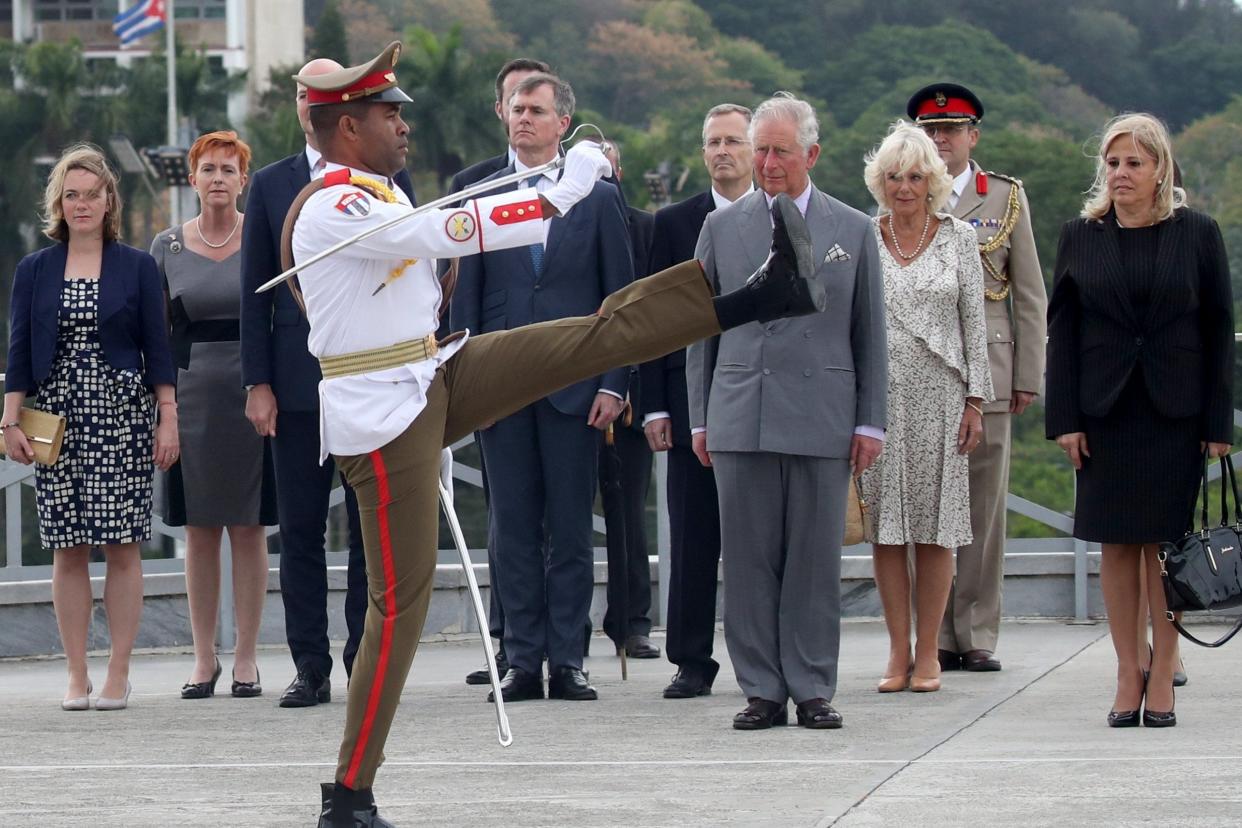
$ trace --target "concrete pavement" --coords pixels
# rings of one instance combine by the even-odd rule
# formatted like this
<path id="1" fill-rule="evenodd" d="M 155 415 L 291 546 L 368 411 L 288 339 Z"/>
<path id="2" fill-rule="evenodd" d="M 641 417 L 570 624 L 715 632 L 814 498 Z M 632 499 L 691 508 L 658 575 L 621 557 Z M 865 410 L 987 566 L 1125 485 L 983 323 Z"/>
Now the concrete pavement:
<path id="1" fill-rule="evenodd" d="M 402 826 L 644 826 L 1133 825 L 1146 823 L 1203 826 L 1242 825 L 1242 741 L 1236 678 L 1242 671 L 1242 644 L 1211 651 L 1184 646 L 1190 684 L 1178 697 L 1179 726 L 1168 730 L 1106 728 L 1115 664 L 1105 624 L 1078 626 L 1057 622 L 1006 622 L 1002 635 L 1003 673 L 949 673 L 941 693 L 878 695 L 873 688 L 885 665 L 887 641 L 882 622 L 845 622 L 837 706 L 847 719 L 841 731 L 809 731 L 795 726 L 751 733 L 731 730 L 730 717 L 745 704 L 726 660 L 712 697 L 664 701 L 659 693 L 673 671 L 667 661 L 632 661 L 626 683 L 608 640 L 597 637 L 587 666 L 601 697 L 599 702 L 527 701 L 508 707 L 516 742 L 500 748 L 485 688 L 467 687 L 461 679 L 482 660 L 476 639 L 425 643 L 419 651 L 375 787 L 382 815 Z M 250 701 L 228 697 L 228 658 L 219 698 L 183 702 L 177 692 L 192 664 L 186 653 L 151 653 L 134 658 L 132 707 L 124 712 L 61 712 L 65 667 L 60 659 L 0 661 L 0 826 L 311 826 L 318 811 L 318 783 L 332 779 L 344 707 L 344 675 L 335 676 L 333 703 L 306 710 L 280 710 L 275 701 L 293 672 L 286 652 L 273 648 L 260 653 L 265 696 Z M 105 660 L 92 658 L 92 676 L 101 684 Z"/>

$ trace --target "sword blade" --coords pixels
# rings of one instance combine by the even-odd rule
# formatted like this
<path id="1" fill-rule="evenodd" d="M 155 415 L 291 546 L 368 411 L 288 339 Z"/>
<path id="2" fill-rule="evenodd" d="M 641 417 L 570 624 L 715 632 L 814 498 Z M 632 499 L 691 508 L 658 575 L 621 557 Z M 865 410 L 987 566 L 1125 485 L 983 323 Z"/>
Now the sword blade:
<path id="1" fill-rule="evenodd" d="M 407 213 L 396 216 L 380 224 L 362 231 L 354 236 L 337 243 L 304 261 L 295 265 L 257 288 L 255 293 L 262 293 L 276 287 L 291 278 L 299 272 L 356 243 L 386 230 L 415 216 L 420 215 L 529 178 L 561 167 L 565 160 L 559 156 L 543 165 L 496 179 L 484 181 L 416 208 Z"/>

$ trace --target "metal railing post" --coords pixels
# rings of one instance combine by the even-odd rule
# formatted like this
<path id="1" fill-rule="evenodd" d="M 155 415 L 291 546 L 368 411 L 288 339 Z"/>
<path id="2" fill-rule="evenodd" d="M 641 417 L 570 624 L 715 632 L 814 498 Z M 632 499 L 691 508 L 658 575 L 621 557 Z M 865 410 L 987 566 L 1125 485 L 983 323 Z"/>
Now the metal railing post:
<path id="1" fill-rule="evenodd" d="M 221 652 L 231 652 L 235 649 L 236 637 L 234 618 L 233 559 L 228 528 L 222 526 L 220 548 L 220 592 L 218 630 L 218 644 Z"/>
<path id="2" fill-rule="evenodd" d="M 658 623 L 667 627 L 668 611 L 668 588 L 671 576 L 670 550 L 671 544 L 671 535 L 668 512 L 667 487 L 668 461 L 668 451 L 655 452 L 655 477 L 657 512 L 657 547 L 658 565 L 657 569 L 658 587 Z"/>
<path id="3" fill-rule="evenodd" d="M 16 482 L 5 487 L 6 547 L 5 570 L 9 570 L 9 576 L 4 580 L 17 580 L 16 574 L 22 565 L 22 526 L 21 503 L 21 482 Z"/>

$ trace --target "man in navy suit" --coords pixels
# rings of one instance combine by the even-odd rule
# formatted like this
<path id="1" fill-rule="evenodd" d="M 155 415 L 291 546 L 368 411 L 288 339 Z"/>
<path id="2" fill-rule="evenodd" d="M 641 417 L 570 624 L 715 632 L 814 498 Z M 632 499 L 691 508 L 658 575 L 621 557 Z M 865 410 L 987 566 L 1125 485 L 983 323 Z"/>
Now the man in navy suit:
<path id="1" fill-rule="evenodd" d="M 505 701 L 543 698 L 542 661 L 546 655 L 550 666 L 549 697 L 580 700 L 597 698 L 582 669 L 583 650 L 593 588 L 592 517 L 599 433 L 621 413 L 629 372 L 625 368 L 564 388 L 482 431 L 482 448 L 490 483 L 490 514 L 505 621 L 504 640 L 510 666 L 501 685 Z M 546 243 L 463 258 L 452 308 L 452 329 L 486 333 L 562 317 L 594 314 L 605 297 L 633 280 L 633 268 L 621 198 L 613 185 L 601 182 L 565 216 L 545 222 Z M 524 171 L 554 159 L 573 112 L 573 91 L 565 81 L 541 72 L 521 80 L 510 99 L 509 130 L 516 163 L 502 172 Z M 545 173 L 525 183 L 541 191 L 555 182 Z"/>
<path id="2" fill-rule="evenodd" d="M 245 413 L 260 435 L 272 436 L 281 540 L 280 578 L 287 640 L 297 674 L 280 698 L 281 707 L 306 707 L 330 701 L 332 660 L 329 652 L 325 536 L 329 497 L 336 474 L 332 459 L 319 465 L 319 365 L 307 348 L 309 325 L 287 286 L 256 295 L 255 289 L 280 272 L 280 238 L 286 214 L 298 192 L 311 180 L 314 166 L 323 162 L 311 129 L 305 87 L 297 85 L 297 112 L 307 143 L 306 150 L 269 165 L 253 174 L 246 206 L 247 220 L 243 228 L 241 316 L 242 377 L 248 393 Z M 367 598 L 365 565 L 356 502 L 352 488 L 344 486 L 349 529 L 349 562 L 345 612 L 348 636 L 342 658 L 348 676 L 363 630 Z M 341 69 L 339 62 L 320 58 L 304 66 L 301 74 L 318 75 Z M 402 170 L 394 180 L 414 201 L 408 172 Z"/>
<path id="3" fill-rule="evenodd" d="M 712 657 L 716 615 L 717 573 L 720 556 L 720 518 L 713 469 L 703 466 L 692 452 L 685 371 L 685 350 L 641 365 L 642 409 L 644 429 L 652 451 L 668 451 L 667 494 L 671 536 L 666 655 L 679 669 L 664 691 L 664 698 L 691 698 L 709 694 L 720 665 Z M 703 128 L 703 159 L 712 181 L 711 189 L 656 212 L 648 272 L 657 272 L 671 265 L 693 258 L 700 231 L 708 213 L 731 203 L 752 191 L 752 148 L 747 136 L 751 110 L 734 104 L 721 104 L 708 111 Z"/>
<path id="4" fill-rule="evenodd" d="M 548 64 L 542 61 L 528 58 L 516 58 L 508 61 L 502 66 L 495 79 L 495 94 L 494 110 L 508 137 L 508 100 L 517 84 L 531 74 L 540 73 L 549 73 L 551 70 Z M 512 164 L 515 156 L 511 145 L 507 144 L 506 151 L 496 156 L 476 163 L 458 172 L 451 180 L 448 193 L 452 194 L 487 178 Z"/>
<path id="5" fill-rule="evenodd" d="M 451 180 L 449 194 L 455 193 L 497 173 L 512 164 L 515 156 L 513 148 L 508 142 L 508 100 L 517 84 L 526 77 L 539 72 L 546 73 L 550 71 L 548 64 L 538 60 L 527 58 L 516 58 L 508 61 L 500 68 L 495 80 L 496 99 L 493 108 L 506 134 L 506 152 L 479 162 L 458 172 Z M 500 642 L 496 657 L 497 674 L 504 676 L 508 669 L 508 661 L 503 641 L 504 617 L 498 586 L 498 575 L 495 563 L 494 543 L 489 531 L 488 547 L 489 587 L 489 633 Z M 486 667 L 469 673 L 466 678 L 466 684 L 481 685 L 490 683 L 490 675 Z M 485 463 L 480 452 L 482 484 L 485 503 L 491 503 Z M 442 262 L 441 267 L 447 270 L 447 262 Z M 452 313 L 443 321 L 448 324 Z"/>
<path id="6" fill-rule="evenodd" d="M 658 658 L 661 650 L 650 639 L 651 582 L 646 534 L 645 511 L 651 475 L 651 453 L 637 412 L 641 410 L 641 397 L 637 366 L 630 368 L 629 407 L 614 426 L 612 447 L 602 446 L 600 455 L 601 495 L 605 503 L 612 494 L 604 479 L 609 474 L 606 453 L 613 450 L 619 461 L 619 510 L 605 509 L 606 530 L 609 535 L 619 531 L 625 539 L 626 592 L 625 601 L 620 600 L 622 585 L 610 577 L 607 586 L 607 608 L 603 621 L 603 629 L 619 650 L 623 647 L 630 658 Z M 622 195 L 636 279 L 646 275 L 655 218 L 650 212 L 630 206 Z M 610 180 L 620 189 L 623 172 L 619 148 L 611 143 L 604 152 L 615 172 Z M 608 549 L 610 558 L 622 550 L 610 542 Z M 627 610 L 624 618 L 619 614 L 622 604 Z M 614 572 L 614 565 L 610 560 L 609 573 Z"/>

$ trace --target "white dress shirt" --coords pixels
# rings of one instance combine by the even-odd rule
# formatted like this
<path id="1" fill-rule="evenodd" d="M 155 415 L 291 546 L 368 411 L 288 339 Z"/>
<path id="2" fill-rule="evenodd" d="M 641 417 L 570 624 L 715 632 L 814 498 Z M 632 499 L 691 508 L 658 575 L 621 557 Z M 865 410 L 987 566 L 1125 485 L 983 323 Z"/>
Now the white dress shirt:
<path id="1" fill-rule="evenodd" d="M 535 243 L 542 239 L 541 209 L 529 193 L 509 192 L 465 202 L 460 208 L 426 212 L 357 243 L 301 272 L 299 278 L 310 324 L 309 351 L 317 357 L 336 356 L 421 338 L 437 330 L 442 293 L 433 268 L 433 258 L 459 256 Z M 319 384 L 321 448 L 321 462 L 330 454 L 353 456 L 380 448 L 399 436 L 426 406 L 426 393 L 437 369 L 467 341 L 464 336 L 442 348 L 433 358 L 371 373 L 325 379 Z M 395 188 L 396 203 L 387 203 L 349 184 L 325 187 L 307 200 L 295 225 L 292 242 L 295 261 L 303 261 L 334 244 L 412 209 L 406 194 Z M 409 258 L 417 260 L 377 295 L 372 292 Z M 377 179 L 383 176 L 352 169 L 351 174 Z M 330 161 L 321 175 L 344 168 Z"/>
<path id="2" fill-rule="evenodd" d="M 967 163 L 965 169 L 958 175 L 953 178 L 952 188 L 947 201 L 947 212 L 951 212 L 956 208 L 957 204 L 969 183 L 972 177 L 973 172 L 971 164 Z"/>

